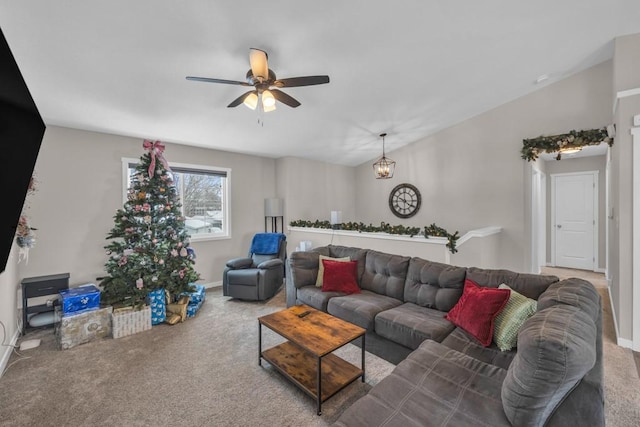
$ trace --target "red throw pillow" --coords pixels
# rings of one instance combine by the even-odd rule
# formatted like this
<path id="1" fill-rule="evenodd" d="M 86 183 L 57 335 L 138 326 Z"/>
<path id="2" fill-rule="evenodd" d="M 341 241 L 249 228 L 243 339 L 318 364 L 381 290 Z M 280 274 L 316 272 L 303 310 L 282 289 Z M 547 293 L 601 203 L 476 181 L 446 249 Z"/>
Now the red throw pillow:
<path id="1" fill-rule="evenodd" d="M 324 273 L 322 287 L 322 292 L 328 292 L 333 291 L 338 292 L 342 292 L 347 294 L 360 293 L 360 289 L 357 283 L 357 261 L 350 261 L 346 262 L 334 261 L 323 259 L 322 262 L 324 266 Z"/>
<path id="2" fill-rule="evenodd" d="M 494 327 L 494 320 L 507 303 L 510 295 L 510 290 L 485 287 L 481 287 L 471 280 L 466 279 L 462 296 L 454 307 L 449 311 L 445 317 L 457 326 L 463 329 L 476 338 L 485 347 L 491 345 Z"/>

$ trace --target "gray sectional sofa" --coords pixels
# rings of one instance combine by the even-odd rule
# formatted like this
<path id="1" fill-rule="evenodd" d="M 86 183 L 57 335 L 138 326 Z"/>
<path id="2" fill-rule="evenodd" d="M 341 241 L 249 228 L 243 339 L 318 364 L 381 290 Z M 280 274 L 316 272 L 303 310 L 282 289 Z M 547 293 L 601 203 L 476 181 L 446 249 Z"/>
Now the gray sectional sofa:
<path id="1" fill-rule="evenodd" d="M 590 283 L 576 278 L 560 281 L 557 277 L 475 268 L 467 268 L 358 248 L 328 245 L 306 252 L 293 252 L 287 263 L 286 286 L 287 306 L 304 303 L 365 328 L 367 350 L 398 365 L 393 372 L 342 414 L 336 426 L 503 426 L 558 426 L 575 425 L 604 426 L 604 410 L 602 348 L 602 313 L 600 296 Z M 504 283 L 524 296 L 537 300 L 537 312 L 520 328 L 516 349 L 502 352 L 495 344 L 485 347 L 444 317 L 462 296 L 465 279 L 469 279 L 481 286 L 495 288 Z M 347 295 L 337 292 L 324 292 L 315 285 L 320 255 L 338 258 L 347 256 L 358 262 L 357 279 L 362 293 Z"/>

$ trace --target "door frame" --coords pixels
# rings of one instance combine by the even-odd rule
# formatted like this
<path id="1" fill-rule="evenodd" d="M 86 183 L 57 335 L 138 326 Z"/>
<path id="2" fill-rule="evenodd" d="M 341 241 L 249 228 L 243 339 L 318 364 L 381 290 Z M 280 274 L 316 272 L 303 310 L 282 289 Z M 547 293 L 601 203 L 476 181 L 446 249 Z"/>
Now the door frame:
<path id="1" fill-rule="evenodd" d="M 536 274 L 540 274 L 543 266 L 547 265 L 546 257 L 547 241 L 546 207 L 547 195 L 547 187 L 546 174 L 534 165 L 532 165 L 531 172 L 531 252 L 531 271 Z"/>
<path id="2" fill-rule="evenodd" d="M 557 177 L 584 175 L 593 175 L 593 219 L 594 223 L 593 238 L 593 262 L 591 271 L 598 271 L 599 259 L 598 235 L 599 233 L 599 196 L 598 192 L 599 186 L 599 170 L 592 170 L 590 171 L 585 171 L 566 173 L 560 173 L 550 174 L 551 180 L 551 196 L 550 200 L 551 218 L 550 224 L 551 230 L 551 262 L 554 267 L 557 266 L 556 261 L 556 206 L 555 202 L 556 192 L 556 181 Z"/>

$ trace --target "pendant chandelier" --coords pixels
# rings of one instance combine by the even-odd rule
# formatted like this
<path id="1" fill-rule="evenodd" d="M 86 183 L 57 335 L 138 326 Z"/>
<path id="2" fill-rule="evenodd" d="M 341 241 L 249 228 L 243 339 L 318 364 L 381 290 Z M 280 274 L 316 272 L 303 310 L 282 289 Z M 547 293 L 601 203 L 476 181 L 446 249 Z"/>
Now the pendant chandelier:
<path id="1" fill-rule="evenodd" d="M 385 142 L 386 132 L 379 135 L 381 136 L 383 143 L 383 150 L 382 157 L 376 161 L 373 165 L 374 174 L 376 179 L 388 179 L 392 178 L 394 173 L 396 162 L 390 159 L 385 156 Z"/>

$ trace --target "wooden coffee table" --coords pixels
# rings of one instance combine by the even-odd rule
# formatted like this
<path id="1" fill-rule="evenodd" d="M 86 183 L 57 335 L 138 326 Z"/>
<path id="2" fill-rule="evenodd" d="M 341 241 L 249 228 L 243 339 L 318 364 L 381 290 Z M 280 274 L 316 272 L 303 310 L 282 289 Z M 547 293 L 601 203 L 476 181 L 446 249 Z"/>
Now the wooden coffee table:
<path id="1" fill-rule="evenodd" d="M 365 382 L 365 329 L 342 320 L 306 305 L 299 305 L 271 314 L 259 317 L 259 366 L 263 359 L 270 363 L 273 367 L 305 392 L 317 401 L 317 414 L 321 415 L 321 404 L 360 377 Z M 358 338 L 362 339 L 361 369 L 356 366 L 331 353 Z M 262 325 L 289 340 L 262 352 Z"/>

